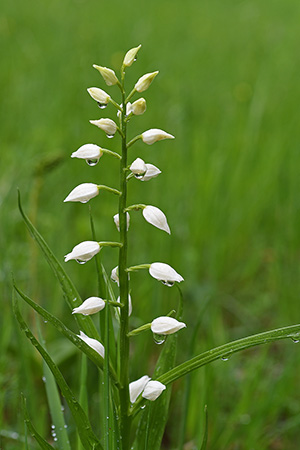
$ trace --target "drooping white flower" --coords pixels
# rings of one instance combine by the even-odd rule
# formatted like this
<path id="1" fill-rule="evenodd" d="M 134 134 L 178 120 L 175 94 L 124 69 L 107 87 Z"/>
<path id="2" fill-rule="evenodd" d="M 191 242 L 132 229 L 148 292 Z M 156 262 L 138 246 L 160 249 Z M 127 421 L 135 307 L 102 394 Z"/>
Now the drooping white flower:
<path id="1" fill-rule="evenodd" d="M 74 158 L 85 159 L 87 162 L 91 161 L 95 161 L 95 165 L 97 163 L 100 158 L 103 154 L 102 150 L 101 149 L 98 145 L 92 144 L 84 144 L 76 151 L 72 153 L 71 157 Z"/>
<path id="2" fill-rule="evenodd" d="M 89 201 L 92 198 L 98 195 L 99 193 L 99 189 L 97 185 L 92 183 L 83 183 L 74 188 L 66 198 L 65 198 L 64 202 L 78 202 L 85 203 Z"/>
<path id="3" fill-rule="evenodd" d="M 130 167 L 131 172 L 136 176 L 138 177 L 142 176 L 146 173 L 147 169 L 147 167 L 145 163 L 141 158 L 136 158 L 138 159 L 134 160 Z"/>
<path id="4" fill-rule="evenodd" d="M 132 301 L 131 296 L 132 295 L 128 294 L 128 316 L 131 316 L 132 312 Z M 117 299 L 117 302 L 120 303 L 120 295 Z M 118 309 L 120 309 L 119 307 Z"/>
<path id="5" fill-rule="evenodd" d="M 157 177 L 161 172 L 157 167 L 152 164 L 146 163 L 146 165 L 147 169 L 145 174 L 139 179 L 142 181 L 148 181 L 153 178 Z"/>
<path id="6" fill-rule="evenodd" d="M 124 66 L 127 67 L 131 66 L 134 61 L 135 61 L 136 57 L 136 56 L 138 52 L 141 47 L 141 45 L 138 45 L 140 46 L 131 49 L 127 52 L 124 58 L 123 63 Z"/>
<path id="7" fill-rule="evenodd" d="M 133 403 L 135 402 L 138 397 L 142 392 L 144 389 L 146 385 L 150 380 L 150 376 L 149 378 L 146 374 L 145 376 L 143 376 L 137 380 L 130 383 L 129 386 L 130 402 Z"/>
<path id="8" fill-rule="evenodd" d="M 111 277 L 112 281 L 114 281 L 119 287 L 119 279 L 118 266 L 116 266 L 116 267 L 112 269 L 111 273 Z"/>
<path id="9" fill-rule="evenodd" d="M 182 276 L 175 271 L 172 267 L 167 264 L 156 262 L 158 263 L 153 263 L 150 265 L 149 272 L 151 276 L 160 281 L 161 281 L 168 286 L 172 286 L 175 282 L 180 282 L 184 280 Z"/>
<path id="10" fill-rule="evenodd" d="M 166 233 L 171 234 L 170 230 L 165 214 L 158 208 L 154 206 L 148 205 L 143 209 L 143 215 L 146 221 L 148 222 L 154 226 L 162 230 L 168 232 Z"/>
<path id="11" fill-rule="evenodd" d="M 118 231 L 120 231 L 119 216 L 119 214 L 117 214 L 113 216 L 113 219 Z M 127 227 L 127 231 L 128 231 L 130 223 L 130 216 L 129 212 L 126 212 Z"/>
<path id="12" fill-rule="evenodd" d="M 87 299 L 86 299 L 80 306 L 73 309 L 72 314 L 78 314 L 89 315 L 94 314 L 104 309 L 105 305 L 105 301 L 102 299 L 98 297 L 91 297 Z"/>
<path id="13" fill-rule="evenodd" d="M 174 318 L 166 316 L 162 316 L 153 320 L 151 324 L 151 329 L 153 333 L 160 335 L 168 335 L 176 332 L 185 327 L 186 327 L 186 324 L 178 321 Z"/>
<path id="14" fill-rule="evenodd" d="M 92 87 L 87 89 L 88 92 L 93 99 L 102 105 L 107 105 L 105 104 L 109 103 L 111 97 L 106 92 L 101 89 L 96 87 Z"/>
<path id="15" fill-rule="evenodd" d="M 112 120 L 107 118 L 101 118 L 103 119 L 95 120 L 90 120 L 90 123 L 95 125 L 104 131 L 107 135 L 107 136 L 112 137 L 116 133 L 117 127 L 116 123 Z"/>
<path id="16" fill-rule="evenodd" d="M 145 112 L 147 107 L 146 104 L 146 100 L 143 98 L 141 98 L 137 100 L 131 105 L 131 112 L 135 115 L 141 115 Z"/>
<path id="17" fill-rule="evenodd" d="M 115 74 L 115 72 L 111 69 L 105 67 L 99 66 L 94 64 L 93 67 L 99 71 L 103 78 L 105 82 L 109 87 L 118 83 L 118 79 Z"/>
<path id="18" fill-rule="evenodd" d="M 139 79 L 135 85 L 135 90 L 140 93 L 148 89 L 148 88 L 152 82 L 159 72 L 157 71 L 156 71 L 152 73 L 148 73 L 144 75 Z"/>
<path id="19" fill-rule="evenodd" d="M 104 346 L 97 340 L 89 337 L 84 333 L 81 331 L 80 330 L 80 335 L 77 336 L 82 339 L 85 343 L 93 349 L 103 358 L 104 358 L 105 352 Z"/>
<path id="20" fill-rule="evenodd" d="M 146 385 L 142 394 L 142 397 L 151 401 L 155 401 L 166 388 L 166 386 L 158 381 L 154 380 L 150 380 Z"/>
<path id="21" fill-rule="evenodd" d="M 149 145 L 151 145 L 156 142 L 161 140 L 168 139 L 172 139 L 176 138 L 172 135 L 162 130 L 158 129 L 150 129 L 141 134 L 143 142 Z"/>
<path id="22" fill-rule="evenodd" d="M 76 260 L 80 261 L 85 262 L 89 260 L 101 250 L 101 248 L 98 242 L 94 241 L 85 241 L 75 246 L 69 254 L 65 255 L 65 262 L 69 261 L 70 260 Z"/>

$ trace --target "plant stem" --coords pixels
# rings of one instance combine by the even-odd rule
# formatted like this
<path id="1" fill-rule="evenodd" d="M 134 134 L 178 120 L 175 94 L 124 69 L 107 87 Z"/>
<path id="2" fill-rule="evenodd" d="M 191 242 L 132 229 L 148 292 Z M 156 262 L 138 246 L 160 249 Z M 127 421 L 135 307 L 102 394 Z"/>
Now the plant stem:
<path id="1" fill-rule="evenodd" d="M 124 306 L 120 312 L 120 382 L 121 386 L 120 391 L 120 432 L 122 443 L 122 450 L 129 450 L 129 443 L 131 419 L 128 414 L 129 408 L 129 376 L 128 372 L 129 360 L 129 350 L 128 325 L 128 295 L 129 291 L 128 274 L 126 270 L 127 266 L 127 223 L 126 216 L 127 186 L 126 174 L 127 160 L 126 130 L 127 126 L 125 118 L 126 107 L 124 85 L 124 80 L 125 72 L 123 66 L 121 72 L 122 97 L 123 111 L 121 115 L 122 145 L 122 158 L 120 162 L 120 190 L 121 194 L 119 198 L 119 209 L 120 241 L 122 245 L 119 251 L 119 272 L 120 294 L 120 301 Z"/>

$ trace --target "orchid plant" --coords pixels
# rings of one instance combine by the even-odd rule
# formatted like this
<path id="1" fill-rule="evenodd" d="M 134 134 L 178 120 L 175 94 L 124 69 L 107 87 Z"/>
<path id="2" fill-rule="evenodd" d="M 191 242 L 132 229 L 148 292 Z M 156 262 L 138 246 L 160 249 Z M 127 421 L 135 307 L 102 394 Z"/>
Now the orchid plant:
<path id="1" fill-rule="evenodd" d="M 40 330 L 38 340 L 32 333 L 19 310 L 17 296 L 13 298 L 14 311 L 21 328 L 42 356 L 45 363 L 45 376 L 50 410 L 55 430 L 51 444 L 36 431 L 23 401 L 26 428 L 42 449 L 53 449 L 70 450 L 71 446 L 59 394 L 64 396 L 76 424 L 78 436 L 76 449 L 97 450 L 125 450 L 160 450 L 168 413 L 172 383 L 192 371 L 219 358 L 227 359 L 231 354 L 247 348 L 287 337 L 298 340 L 300 333 L 300 324 L 266 332 L 241 339 L 205 352 L 177 366 L 175 359 L 177 342 L 175 334 L 187 326 L 182 320 L 183 298 L 179 285 L 184 279 L 175 269 L 165 262 L 155 262 L 128 266 L 128 231 L 131 215 L 140 210 L 146 221 L 160 230 L 171 233 L 166 216 L 157 206 L 141 204 L 128 204 L 127 187 L 129 180 L 150 181 L 162 172 L 151 163 L 146 163 L 139 157 L 132 161 L 129 155 L 130 147 L 141 141 L 148 145 L 167 139 L 175 139 L 172 134 L 157 128 L 147 130 L 128 140 L 128 130 L 131 119 L 146 112 L 146 100 L 141 97 L 131 103 L 134 96 L 147 90 L 157 75 L 158 71 L 146 74 L 140 77 L 129 94 L 125 92 L 124 82 L 127 69 L 132 66 L 140 49 L 140 45 L 126 52 L 120 71 L 120 79 L 111 68 L 94 65 L 108 87 L 115 86 L 120 90 L 120 102 L 115 100 L 103 90 L 97 87 L 88 88 L 88 93 L 102 110 L 110 104 L 115 108 L 117 119 L 103 118 L 89 121 L 102 130 L 109 138 L 120 135 L 120 153 L 92 144 L 84 144 L 70 156 L 85 160 L 89 166 L 95 166 L 105 154 L 119 161 L 119 188 L 91 183 L 84 183 L 77 186 L 69 193 L 63 202 L 88 202 L 99 195 L 101 189 L 118 196 L 119 207 L 113 219 L 119 233 L 119 241 L 97 241 L 93 221 L 91 217 L 92 240 L 81 241 L 65 257 L 65 262 L 74 260 L 83 265 L 95 257 L 100 289 L 98 295 L 83 300 L 62 266 L 24 212 L 19 198 L 19 207 L 26 225 L 42 250 L 50 266 L 58 279 L 79 331 L 74 333 L 59 319 L 21 291 L 14 282 L 15 292 L 40 315 L 75 345 L 82 354 L 82 378 L 79 401 L 74 395 L 46 348 Z M 177 286 L 179 301 L 176 310 L 156 318 L 136 329 L 132 328 L 130 318 L 133 308 L 131 299 L 130 272 L 147 269 L 152 277 L 169 287 Z M 164 343 L 155 369 L 152 374 L 142 374 L 138 380 L 130 380 L 130 339 L 149 329 L 158 343 Z M 96 433 L 92 430 L 86 401 L 88 389 L 86 381 L 86 356 L 96 365 L 103 380 L 101 403 L 103 407 L 103 419 L 100 429 Z M 112 269 L 110 280 L 99 258 L 99 252 L 105 247 L 117 248 L 118 254 L 118 266 Z M 96 327 L 90 315 L 100 314 L 100 330 Z M 203 450 L 207 440 L 205 423 L 203 425 Z M 111 281 L 117 284 L 118 294 L 116 299 Z M 178 448 L 183 449 L 183 442 Z"/>

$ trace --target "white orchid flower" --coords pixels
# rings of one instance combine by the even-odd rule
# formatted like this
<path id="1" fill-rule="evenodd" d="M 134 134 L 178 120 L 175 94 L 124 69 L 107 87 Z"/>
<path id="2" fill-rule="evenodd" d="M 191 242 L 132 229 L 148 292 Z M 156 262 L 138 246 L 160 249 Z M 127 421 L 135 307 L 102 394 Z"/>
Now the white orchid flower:
<path id="1" fill-rule="evenodd" d="M 157 167 L 152 164 L 148 163 L 146 163 L 146 167 L 147 169 L 145 173 L 142 177 L 139 178 L 141 182 L 142 181 L 148 181 L 153 178 L 157 177 L 161 172 Z"/>
<path id="2" fill-rule="evenodd" d="M 106 118 L 101 118 L 103 119 L 95 120 L 90 120 L 90 123 L 95 125 L 101 129 L 106 133 L 108 137 L 113 137 L 117 130 L 117 126 L 115 122 L 113 120 Z"/>
<path id="3" fill-rule="evenodd" d="M 138 178 L 144 176 L 147 170 L 147 167 L 145 163 L 141 158 L 138 158 L 134 160 L 130 167 L 131 172 Z"/>
<path id="4" fill-rule="evenodd" d="M 93 67 L 99 71 L 103 78 L 105 82 L 109 87 L 118 83 L 118 79 L 116 76 L 115 72 L 111 69 L 105 67 L 99 66 L 94 64 Z"/>
<path id="5" fill-rule="evenodd" d="M 127 67 L 131 66 L 134 61 L 136 60 L 136 56 L 138 52 L 141 47 L 141 45 L 138 45 L 140 46 L 131 49 L 127 52 L 124 58 L 123 63 L 124 66 Z"/>
<path id="6" fill-rule="evenodd" d="M 142 397 L 151 401 L 155 401 L 166 388 L 166 386 L 160 382 L 155 380 L 150 380 L 146 385 L 142 394 Z"/>
<path id="7" fill-rule="evenodd" d="M 131 316 L 132 312 L 132 301 L 131 296 L 132 295 L 128 294 L 128 316 Z M 117 302 L 120 303 L 120 295 L 117 299 Z M 119 307 L 118 309 L 120 309 Z"/>
<path id="8" fill-rule="evenodd" d="M 84 333 L 81 331 L 80 330 L 80 335 L 77 336 L 82 339 L 87 345 L 93 349 L 103 358 L 104 358 L 105 352 L 104 346 L 97 340 L 89 337 Z"/>
<path id="9" fill-rule="evenodd" d="M 84 241 L 74 247 L 71 252 L 66 255 L 65 256 L 65 262 L 69 261 L 70 260 L 75 260 L 83 262 L 83 263 L 89 260 L 101 250 L 101 248 L 98 242 L 94 241 Z"/>
<path id="10" fill-rule="evenodd" d="M 176 138 L 172 135 L 162 130 L 158 129 L 150 129 L 141 134 L 143 142 L 149 145 L 151 145 L 156 142 L 161 140 L 168 139 L 172 139 Z"/>
<path id="11" fill-rule="evenodd" d="M 114 281 L 119 287 L 119 279 L 118 266 L 116 266 L 116 267 L 112 269 L 111 274 L 111 280 Z"/>
<path id="12" fill-rule="evenodd" d="M 91 87 L 93 88 L 88 88 L 87 90 L 90 95 L 94 100 L 102 105 L 107 105 L 109 102 L 111 98 L 105 91 L 101 89 L 96 87 Z"/>
<path id="13" fill-rule="evenodd" d="M 145 112 L 147 107 L 146 104 L 146 100 L 143 98 L 141 98 L 132 103 L 131 108 L 131 112 L 135 115 L 141 115 Z"/>
<path id="14" fill-rule="evenodd" d="M 74 188 L 70 193 L 65 199 L 64 202 L 77 202 L 86 203 L 91 199 L 98 195 L 99 193 L 99 189 L 97 185 L 92 183 L 83 183 Z"/>
<path id="15" fill-rule="evenodd" d="M 72 314 L 78 314 L 89 315 L 94 314 L 104 309 L 105 305 L 106 304 L 104 300 L 98 297 L 90 297 L 84 301 L 80 306 L 73 309 Z"/>
<path id="16" fill-rule="evenodd" d="M 148 89 L 150 85 L 159 72 L 160 71 L 154 71 L 156 72 L 146 74 L 141 77 L 140 78 L 135 85 L 135 90 L 140 93 Z"/>
<path id="17" fill-rule="evenodd" d="M 155 207 L 156 206 L 147 205 L 143 210 L 142 212 L 145 219 L 148 222 L 154 226 L 164 231 L 165 231 L 169 234 L 171 234 L 169 226 L 165 215 L 159 208 Z"/>
<path id="18" fill-rule="evenodd" d="M 117 214 L 113 216 L 113 219 L 118 231 L 120 231 L 119 214 Z M 130 224 L 130 216 L 129 212 L 126 212 L 127 227 L 127 231 L 128 231 Z"/>
<path id="19" fill-rule="evenodd" d="M 182 276 L 175 271 L 172 267 L 167 264 L 163 263 L 156 262 L 151 264 L 149 270 L 150 275 L 154 278 L 160 281 L 161 281 L 168 286 L 172 286 L 176 282 L 180 282 L 184 280 Z"/>
<path id="20" fill-rule="evenodd" d="M 84 144 L 76 151 L 71 154 L 71 157 L 74 158 L 85 159 L 88 164 L 92 165 L 96 165 L 99 160 L 103 154 L 102 150 L 101 149 L 98 145 L 94 144 Z"/>
<path id="21" fill-rule="evenodd" d="M 186 327 L 186 324 L 178 321 L 174 318 L 166 316 L 162 316 L 153 320 L 151 324 L 151 329 L 153 333 L 160 335 L 167 335 L 172 334 L 176 332 L 185 327 Z"/>

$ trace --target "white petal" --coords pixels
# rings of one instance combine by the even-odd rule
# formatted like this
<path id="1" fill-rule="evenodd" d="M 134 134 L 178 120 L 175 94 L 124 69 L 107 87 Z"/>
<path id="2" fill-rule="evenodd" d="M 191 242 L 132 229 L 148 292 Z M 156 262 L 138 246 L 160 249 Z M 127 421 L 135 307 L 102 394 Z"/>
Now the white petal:
<path id="1" fill-rule="evenodd" d="M 168 335 L 176 332 L 185 327 L 186 327 L 186 324 L 178 321 L 174 318 L 166 316 L 162 316 L 157 318 L 152 321 L 151 325 L 151 329 L 153 333 L 160 335 Z"/>
<path id="2" fill-rule="evenodd" d="M 81 331 L 80 330 L 80 335 L 78 335 L 83 341 L 93 349 L 103 358 L 104 358 L 105 351 L 104 347 L 98 340 L 91 338 L 86 335 Z"/>
<path id="3" fill-rule="evenodd" d="M 83 144 L 77 151 L 73 152 L 71 156 L 72 158 L 76 158 L 90 160 L 97 159 L 97 160 L 101 157 L 103 153 L 98 145 L 92 144 Z"/>
<path id="4" fill-rule="evenodd" d="M 119 279 L 118 270 L 118 266 L 116 266 L 113 270 L 112 268 L 111 277 L 112 281 L 114 281 L 119 287 Z"/>
<path id="5" fill-rule="evenodd" d="M 77 314 L 90 315 L 96 313 L 100 311 L 105 308 L 105 304 L 104 300 L 98 297 L 91 297 L 87 299 L 78 307 L 74 308 L 72 314 Z"/>
<path id="6" fill-rule="evenodd" d="M 152 82 L 159 72 L 157 71 L 154 72 L 145 74 L 141 77 L 140 78 L 135 85 L 135 90 L 140 93 L 148 89 L 148 88 Z"/>
<path id="7" fill-rule="evenodd" d="M 92 198 L 98 195 L 99 194 L 99 190 L 97 185 L 92 183 L 83 183 L 74 188 L 64 201 L 65 202 L 78 202 L 85 203 L 89 201 Z"/>
<path id="8" fill-rule="evenodd" d="M 146 173 L 147 169 L 147 167 L 145 163 L 141 158 L 138 158 L 131 164 L 130 168 L 131 172 L 135 175 L 143 175 Z"/>
<path id="9" fill-rule="evenodd" d="M 113 219 L 118 231 L 120 231 L 119 220 L 119 214 L 117 214 L 113 216 Z M 128 231 L 130 224 L 130 216 L 129 212 L 126 212 L 127 224 L 127 231 Z"/>
<path id="10" fill-rule="evenodd" d="M 167 232 L 169 234 L 170 234 L 170 230 L 165 214 L 158 208 L 154 206 L 148 205 L 143 209 L 143 215 L 147 222 L 160 229 Z"/>
<path id="11" fill-rule="evenodd" d="M 86 89 L 88 92 L 93 99 L 102 105 L 106 105 L 109 101 L 111 97 L 104 91 L 101 89 L 94 87 Z"/>
<path id="12" fill-rule="evenodd" d="M 141 45 L 138 45 L 140 46 L 131 49 L 127 52 L 124 58 L 123 63 L 124 66 L 127 67 L 131 66 L 134 61 L 135 61 L 136 57 L 136 56 L 138 52 L 141 47 Z"/>
<path id="13" fill-rule="evenodd" d="M 130 383 L 129 385 L 130 401 L 132 403 L 134 403 L 138 397 L 142 392 L 144 389 L 146 385 L 150 380 L 150 376 L 149 378 L 146 374 L 145 376 L 143 376 L 139 379 Z"/>
<path id="14" fill-rule="evenodd" d="M 149 145 L 150 145 L 158 141 L 166 139 L 172 139 L 176 138 L 172 135 L 162 130 L 158 129 L 151 129 L 142 133 L 142 138 L 143 142 Z"/>
<path id="15" fill-rule="evenodd" d="M 131 296 L 132 295 L 128 294 L 128 316 L 131 316 L 132 312 L 132 301 Z M 117 302 L 120 303 L 120 295 L 117 299 Z M 118 308 L 119 310 L 121 309 L 119 308 Z"/>
<path id="16" fill-rule="evenodd" d="M 170 285 L 175 282 L 180 282 L 184 280 L 182 276 L 175 271 L 172 267 L 167 264 L 156 262 L 158 263 L 153 263 L 150 265 L 149 272 L 151 276 L 163 282 L 168 285 Z"/>
<path id="17" fill-rule="evenodd" d="M 112 120 L 107 118 L 102 118 L 104 119 L 94 120 L 90 120 L 90 124 L 91 123 L 95 125 L 104 131 L 108 136 L 112 136 L 116 133 L 117 127 L 116 123 Z"/>
<path id="18" fill-rule="evenodd" d="M 93 67 L 99 71 L 107 85 L 110 86 L 114 85 L 118 83 L 118 79 L 115 74 L 115 72 L 111 69 L 105 67 L 99 66 L 94 64 Z"/>
<path id="19" fill-rule="evenodd" d="M 65 262 L 66 262 L 73 259 L 85 262 L 89 260 L 100 251 L 101 248 L 98 242 L 92 241 L 85 241 L 75 246 L 71 252 L 69 254 L 65 255 Z"/>
<path id="20" fill-rule="evenodd" d="M 140 179 L 142 181 L 147 181 L 158 176 L 161 172 L 157 167 L 151 164 L 147 163 L 146 166 L 147 169 L 145 173 Z"/>
<path id="21" fill-rule="evenodd" d="M 158 398 L 161 393 L 166 389 L 166 386 L 158 381 L 152 380 L 148 382 L 142 394 L 142 397 L 149 400 L 154 401 Z"/>
<path id="22" fill-rule="evenodd" d="M 143 98 L 141 98 L 137 100 L 131 105 L 131 112 L 135 115 L 141 115 L 145 112 L 147 107 L 146 102 L 147 101 Z"/>

